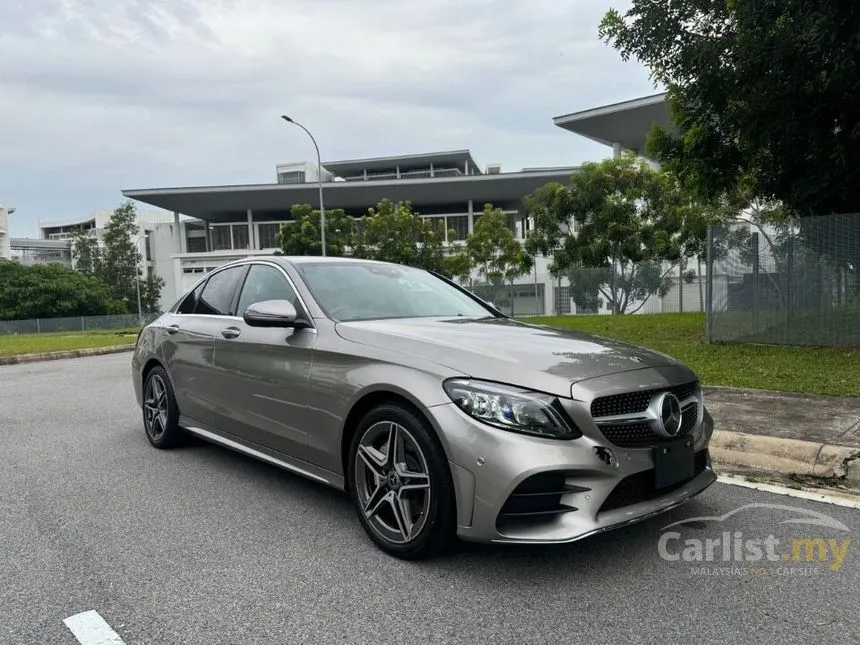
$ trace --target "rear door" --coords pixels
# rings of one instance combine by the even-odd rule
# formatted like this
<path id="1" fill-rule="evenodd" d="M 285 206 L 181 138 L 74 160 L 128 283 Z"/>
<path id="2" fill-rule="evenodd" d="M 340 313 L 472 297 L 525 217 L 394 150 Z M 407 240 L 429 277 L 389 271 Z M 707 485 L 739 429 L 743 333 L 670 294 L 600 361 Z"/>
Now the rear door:
<path id="1" fill-rule="evenodd" d="M 246 271 L 246 265 L 215 270 L 210 276 L 190 293 L 173 314 L 164 318 L 164 341 L 161 345 L 162 355 L 171 378 L 180 412 L 183 416 L 212 426 L 217 419 L 218 401 L 211 393 L 211 374 L 215 335 L 228 324 L 236 290 Z"/>
<path id="2" fill-rule="evenodd" d="M 247 307 L 254 303 L 269 300 L 289 300 L 295 306 L 300 319 L 310 320 L 292 284 L 283 269 L 274 264 L 260 262 L 251 265 L 243 283 L 236 305 L 236 317 L 214 337 L 213 376 L 213 394 L 221 403 L 224 414 L 217 427 L 247 442 L 300 459 L 306 459 L 307 430 L 305 426 L 308 383 L 313 356 L 313 346 L 318 334 L 314 328 L 263 328 L 247 326 L 242 317 Z"/>

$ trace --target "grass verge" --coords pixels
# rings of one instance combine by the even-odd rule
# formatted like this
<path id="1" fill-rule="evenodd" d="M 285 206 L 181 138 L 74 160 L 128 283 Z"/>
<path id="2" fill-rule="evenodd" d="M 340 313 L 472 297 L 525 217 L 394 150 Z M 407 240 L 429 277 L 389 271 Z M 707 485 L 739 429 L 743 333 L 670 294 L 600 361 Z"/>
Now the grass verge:
<path id="1" fill-rule="evenodd" d="M 851 349 L 773 346 L 721 343 L 708 344 L 703 341 L 705 322 L 703 313 L 667 314 L 610 316 L 600 315 L 527 318 L 528 321 L 564 329 L 577 330 L 627 341 L 666 353 L 685 363 L 699 375 L 705 385 L 740 387 L 841 396 L 860 396 L 860 348 Z"/>
<path id="2" fill-rule="evenodd" d="M 112 330 L 97 330 L 82 332 L 66 332 L 31 334 L 0 335 L 0 356 L 5 356 L 82 349 L 96 348 L 135 343 L 138 329 L 114 329 Z"/>

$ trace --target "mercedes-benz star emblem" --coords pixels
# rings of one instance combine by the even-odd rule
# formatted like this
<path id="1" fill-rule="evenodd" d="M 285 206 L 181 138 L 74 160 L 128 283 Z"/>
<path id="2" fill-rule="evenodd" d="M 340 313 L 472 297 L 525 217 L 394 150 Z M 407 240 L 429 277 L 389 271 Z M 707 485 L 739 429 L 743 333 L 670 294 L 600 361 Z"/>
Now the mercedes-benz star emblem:
<path id="1" fill-rule="evenodd" d="M 663 392 L 655 397 L 652 401 L 651 406 L 655 417 L 654 430 L 666 437 L 672 438 L 678 435 L 681 428 L 683 414 L 679 400 L 675 395 L 670 392 Z"/>

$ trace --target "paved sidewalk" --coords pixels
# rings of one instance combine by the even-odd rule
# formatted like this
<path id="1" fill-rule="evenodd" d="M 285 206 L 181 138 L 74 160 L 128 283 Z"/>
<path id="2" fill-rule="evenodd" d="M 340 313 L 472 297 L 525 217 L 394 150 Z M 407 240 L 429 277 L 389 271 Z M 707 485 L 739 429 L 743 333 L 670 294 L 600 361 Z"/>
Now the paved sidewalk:
<path id="1" fill-rule="evenodd" d="M 98 356 L 133 351 L 135 344 L 125 344 L 103 347 L 75 349 L 40 353 L 26 354 L 19 354 L 0 356 L 0 366 L 9 365 L 75 358 Z"/>
<path id="2" fill-rule="evenodd" d="M 711 446 L 711 454 L 718 471 L 764 473 L 786 476 L 810 476 L 860 490 L 860 398 L 824 396 L 733 388 L 705 387 L 705 403 L 715 422 L 715 431 Z"/>
<path id="3" fill-rule="evenodd" d="M 860 448 L 860 398 L 848 397 L 836 397 L 732 388 L 715 388 L 705 387 L 705 405 L 714 418 L 716 429 L 756 435 L 763 435 L 819 443 Z"/>

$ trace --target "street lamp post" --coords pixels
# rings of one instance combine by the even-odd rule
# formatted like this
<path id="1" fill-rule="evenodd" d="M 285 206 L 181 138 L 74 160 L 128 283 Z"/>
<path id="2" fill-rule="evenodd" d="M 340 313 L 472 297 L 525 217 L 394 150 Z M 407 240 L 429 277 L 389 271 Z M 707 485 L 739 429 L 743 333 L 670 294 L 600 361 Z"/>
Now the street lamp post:
<path id="1" fill-rule="evenodd" d="M 326 256 L 325 227 L 325 212 L 323 200 L 323 182 L 322 178 L 323 168 L 321 164 L 321 158 L 319 149 L 316 140 L 308 129 L 300 123 L 285 115 L 281 115 L 282 119 L 299 127 L 307 133 L 314 145 L 316 152 L 318 163 L 318 186 L 319 196 L 320 224 L 321 240 L 322 256 Z"/>

